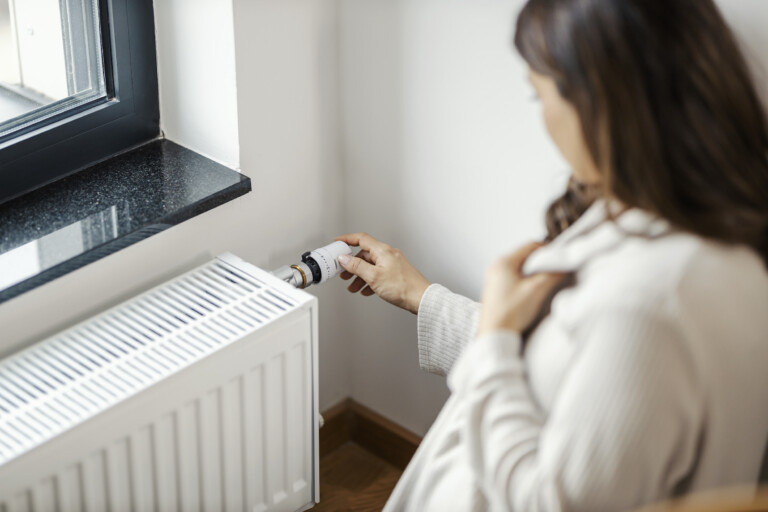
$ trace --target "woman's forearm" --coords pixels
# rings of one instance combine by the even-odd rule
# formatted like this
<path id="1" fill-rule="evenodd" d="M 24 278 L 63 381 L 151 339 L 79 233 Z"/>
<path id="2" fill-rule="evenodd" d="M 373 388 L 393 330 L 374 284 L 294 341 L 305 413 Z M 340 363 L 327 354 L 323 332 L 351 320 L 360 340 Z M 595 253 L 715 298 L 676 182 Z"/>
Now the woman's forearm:
<path id="1" fill-rule="evenodd" d="M 419 306 L 418 317 L 418 333 L 419 363 L 423 370 L 440 375 L 447 375 L 464 348 L 475 335 L 480 311 L 480 304 L 437 284 L 432 284 L 424 294 Z"/>

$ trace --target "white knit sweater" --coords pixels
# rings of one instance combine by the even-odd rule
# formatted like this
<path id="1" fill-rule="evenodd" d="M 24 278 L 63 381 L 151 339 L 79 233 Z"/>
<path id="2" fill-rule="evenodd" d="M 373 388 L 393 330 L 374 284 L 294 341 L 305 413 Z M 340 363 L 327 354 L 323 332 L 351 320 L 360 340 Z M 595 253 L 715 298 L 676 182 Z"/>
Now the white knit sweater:
<path id="1" fill-rule="evenodd" d="M 576 271 L 577 285 L 556 295 L 550 314 L 533 333 L 522 356 L 520 336 L 512 332 L 497 332 L 472 341 L 480 305 L 435 284 L 428 289 L 419 307 L 418 329 L 420 363 L 425 370 L 449 375 L 450 397 L 391 496 L 384 511 L 620 511 L 696 490 L 756 482 L 768 431 L 768 273 L 755 252 L 743 247 L 728 247 L 671 229 L 666 222 L 636 209 L 623 213 L 616 222 L 605 221 L 606 204 L 598 202 L 572 227 L 551 244 L 536 252 L 525 265 L 526 274 L 544 271 Z"/>

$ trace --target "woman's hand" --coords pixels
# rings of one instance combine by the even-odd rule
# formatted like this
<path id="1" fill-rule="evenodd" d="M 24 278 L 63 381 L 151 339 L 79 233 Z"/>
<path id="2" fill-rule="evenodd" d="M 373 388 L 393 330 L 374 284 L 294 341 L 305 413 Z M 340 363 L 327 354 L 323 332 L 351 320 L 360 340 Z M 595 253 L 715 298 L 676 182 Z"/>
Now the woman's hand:
<path id="1" fill-rule="evenodd" d="M 343 256 L 339 258 L 339 262 L 346 271 L 341 274 L 341 278 L 347 280 L 354 276 L 358 276 L 347 289 L 353 293 L 360 291 L 363 296 L 377 295 L 389 303 L 416 314 L 423 295 L 430 284 L 424 276 L 408 261 L 400 250 L 394 249 L 365 233 L 343 235 L 335 240 L 344 242 L 351 246 L 358 246 L 362 249 L 355 257 Z"/>
<path id="2" fill-rule="evenodd" d="M 513 254 L 494 263 L 487 271 L 482 299 L 482 305 L 477 336 L 499 330 L 509 330 L 521 333 L 528 328 L 537 316 L 545 300 L 557 285 L 565 276 L 565 274 L 538 274 L 528 277 L 522 277 L 522 267 L 526 259 L 536 250 L 543 245 L 539 243 L 530 243 Z"/>

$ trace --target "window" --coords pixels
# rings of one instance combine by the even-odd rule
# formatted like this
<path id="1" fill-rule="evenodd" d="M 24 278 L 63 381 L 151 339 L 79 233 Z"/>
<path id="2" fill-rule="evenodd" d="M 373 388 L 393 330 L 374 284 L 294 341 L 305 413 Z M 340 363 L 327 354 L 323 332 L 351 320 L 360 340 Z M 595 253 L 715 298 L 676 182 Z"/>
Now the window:
<path id="1" fill-rule="evenodd" d="M 152 0 L 0 0 L 0 203 L 72 173 L 90 164 L 157 137 L 159 133 L 159 122 Z"/>
<path id="2" fill-rule="evenodd" d="M 0 0 L 0 112 L 0 140 L 9 140 L 25 129 L 31 129 L 50 119 L 96 100 L 106 98 L 106 90 L 98 18 L 99 6 L 97 0 L 51 0 L 37 1 Z"/>

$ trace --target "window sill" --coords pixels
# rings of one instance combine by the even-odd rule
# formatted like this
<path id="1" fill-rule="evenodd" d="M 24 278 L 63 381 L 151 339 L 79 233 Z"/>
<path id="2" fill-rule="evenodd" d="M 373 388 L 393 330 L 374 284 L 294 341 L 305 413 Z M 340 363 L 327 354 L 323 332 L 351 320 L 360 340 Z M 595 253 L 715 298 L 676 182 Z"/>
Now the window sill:
<path id="1" fill-rule="evenodd" d="M 11 201 L 0 206 L 0 304 L 10 299 L 245 194 L 251 190 L 251 180 L 243 175 L 170 141 L 160 139 L 153 141 Z"/>

